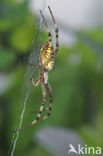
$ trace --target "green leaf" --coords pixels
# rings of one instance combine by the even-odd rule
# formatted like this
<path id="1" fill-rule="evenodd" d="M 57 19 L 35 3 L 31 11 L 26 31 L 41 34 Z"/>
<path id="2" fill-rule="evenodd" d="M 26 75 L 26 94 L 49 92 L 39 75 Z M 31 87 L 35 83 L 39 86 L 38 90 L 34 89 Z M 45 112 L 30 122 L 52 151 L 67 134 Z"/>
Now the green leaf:
<path id="1" fill-rule="evenodd" d="M 23 52 L 23 53 L 27 51 L 28 48 L 30 48 L 30 46 L 34 37 L 35 33 L 35 26 L 33 21 L 31 17 L 29 16 L 28 16 L 26 21 L 16 29 L 12 35 L 10 41 L 11 46 L 17 50 L 19 52 Z"/>
<path id="2" fill-rule="evenodd" d="M 16 57 L 14 53 L 10 50 L 6 49 L 0 49 L 0 69 L 3 69 L 8 67 L 9 66 L 15 61 Z"/>
<path id="3" fill-rule="evenodd" d="M 27 16 L 28 10 L 27 6 L 27 2 L 21 3 L 19 3 L 15 5 L 5 2 L 2 2 L 0 5 L 0 31 L 4 31 L 10 29 L 12 27 L 17 25 L 17 23 L 21 23 L 25 18 Z"/>
<path id="4" fill-rule="evenodd" d="M 98 43 L 103 44 L 103 30 L 101 29 L 95 29 L 97 30 L 94 29 L 92 30 L 90 30 L 84 33 L 87 35 L 89 35 L 87 36 Z"/>

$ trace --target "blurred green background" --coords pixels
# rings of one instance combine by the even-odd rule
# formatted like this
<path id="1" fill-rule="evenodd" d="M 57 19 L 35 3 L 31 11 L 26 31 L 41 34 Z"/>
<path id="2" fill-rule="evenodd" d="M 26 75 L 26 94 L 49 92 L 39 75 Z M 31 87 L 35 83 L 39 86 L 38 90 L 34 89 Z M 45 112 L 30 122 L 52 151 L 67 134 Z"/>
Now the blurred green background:
<path id="1" fill-rule="evenodd" d="M 74 130 L 81 136 L 85 143 L 89 146 L 103 146 L 103 70 L 102 66 L 103 58 L 103 30 L 99 27 L 94 29 L 88 30 L 82 30 L 78 32 L 74 32 L 77 37 L 77 42 L 72 46 L 66 46 L 60 45 L 60 49 L 55 62 L 56 68 L 49 73 L 49 80 L 52 87 L 54 96 L 53 103 L 53 108 L 51 116 L 47 120 L 40 123 L 30 128 L 20 132 L 20 136 L 19 137 L 14 155 L 31 156 L 37 155 L 38 156 L 52 156 L 52 153 L 47 152 L 46 150 L 40 147 L 36 143 L 34 144 L 33 138 L 34 134 L 44 125 L 50 125 L 58 127 L 59 126 L 69 128 Z M 34 39 L 34 45 L 38 36 L 37 31 L 38 31 L 36 17 L 31 14 L 28 8 L 28 1 L 20 3 L 15 2 L 12 0 L 4 0 L 0 2 L 0 89 L 0 156 L 6 156 L 10 148 L 12 138 L 14 134 L 13 130 L 17 128 L 20 120 L 20 116 L 23 106 L 23 102 L 25 95 L 24 89 L 26 84 L 29 84 L 28 78 L 24 83 L 27 67 L 28 57 L 30 53 L 32 46 L 32 42 Z M 41 103 L 42 99 L 41 87 L 34 88 L 33 86 L 26 85 L 31 88 L 25 88 L 31 90 L 29 98 L 27 102 L 26 110 L 24 116 L 22 127 L 34 120 L 36 115 L 30 112 L 37 111 Z M 38 33 L 42 38 L 36 47 L 43 43 L 47 40 L 47 34 L 43 32 L 39 31 Z M 65 32 L 65 26 L 64 29 Z"/>

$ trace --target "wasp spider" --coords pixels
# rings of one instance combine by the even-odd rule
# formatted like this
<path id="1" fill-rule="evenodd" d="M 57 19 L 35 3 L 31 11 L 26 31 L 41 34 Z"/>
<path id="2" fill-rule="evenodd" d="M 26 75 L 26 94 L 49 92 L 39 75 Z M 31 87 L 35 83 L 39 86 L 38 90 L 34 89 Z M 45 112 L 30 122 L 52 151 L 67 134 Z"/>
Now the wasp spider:
<path id="1" fill-rule="evenodd" d="M 36 83 L 34 81 L 34 76 L 32 76 L 31 80 L 30 78 L 30 82 L 31 82 L 33 86 L 38 86 L 40 84 L 42 89 L 43 99 L 42 103 L 38 112 L 36 119 L 31 123 L 23 128 L 22 128 L 18 130 L 21 130 L 25 128 L 27 128 L 37 123 L 39 123 L 37 122 L 41 120 L 40 119 L 41 115 L 44 110 L 44 104 L 45 106 L 47 96 L 46 95 L 46 90 L 47 90 L 49 95 L 50 101 L 49 105 L 46 109 L 47 113 L 42 119 L 43 120 L 47 119 L 50 114 L 52 109 L 53 95 L 51 87 L 49 83 L 48 82 L 48 72 L 54 69 L 54 61 L 56 54 L 57 54 L 59 45 L 58 40 L 58 27 L 57 27 L 55 19 L 51 10 L 49 6 L 48 7 L 49 11 L 51 15 L 55 28 L 56 38 L 56 47 L 55 49 L 53 48 L 52 39 L 51 33 L 49 28 L 43 15 L 41 10 L 40 9 L 40 13 L 42 17 L 44 23 L 46 27 L 46 29 L 48 33 L 48 41 L 44 44 L 41 46 L 39 60 L 39 66 L 37 67 L 39 70 L 39 76 Z"/>

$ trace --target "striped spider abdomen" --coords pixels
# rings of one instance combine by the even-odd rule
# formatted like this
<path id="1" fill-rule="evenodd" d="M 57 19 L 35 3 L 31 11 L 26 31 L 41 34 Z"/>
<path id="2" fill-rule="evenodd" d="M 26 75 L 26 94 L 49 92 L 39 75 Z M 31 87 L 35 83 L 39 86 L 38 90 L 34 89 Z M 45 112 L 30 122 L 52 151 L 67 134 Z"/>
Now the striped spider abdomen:
<path id="1" fill-rule="evenodd" d="M 40 56 L 41 63 L 44 68 L 48 71 L 50 71 L 54 69 L 54 51 L 52 47 L 50 47 L 48 42 L 41 47 Z"/>

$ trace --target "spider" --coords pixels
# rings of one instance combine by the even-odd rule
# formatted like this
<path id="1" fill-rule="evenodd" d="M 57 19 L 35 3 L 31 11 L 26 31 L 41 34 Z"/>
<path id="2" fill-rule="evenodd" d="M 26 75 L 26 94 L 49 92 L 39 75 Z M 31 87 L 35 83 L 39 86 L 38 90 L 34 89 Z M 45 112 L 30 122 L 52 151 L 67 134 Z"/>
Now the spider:
<path id="1" fill-rule="evenodd" d="M 54 69 L 54 60 L 56 55 L 58 51 L 59 46 L 58 39 L 58 27 L 57 27 L 55 19 L 51 10 L 49 6 L 48 7 L 49 11 L 51 15 L 55 28 L 56 38 L 56 46 L 55 50 L 54 50 L 52 42 L 52 36 L 50 30 L 48 26 L 41 10 L 40 11 L 41 16 L 46 27 L 46 29 L 48 33 L 48 41 L 44 44 L 41 46 L 39 60 L 39 66 L 37 67 L 39 70 L 39 76 L 36 83 L 34 81 L 34 76 L 32 76 L 31 80 L 30 78 L 30 82 L 31 82 L 33 86 L 38 86 L 40 84 L 42 89 L 43 99 L 42 103 L 38 112 L 36 119 L 31 123 L 23 128 L 18 129 L 20 130 L 24 130 L 22 129 L 30 127 L 39 122 L 40 120 L 40 118 L 43 111 L 45 111 L 44 108 L 44 106 L 46 102 L 46 88 L 47 90 L 49 95 L 50 101 L 49 100 L 49 105 L 46 109 L 47 113 L 46 116 L 45 116 L 41 119 L 44 120 L 48 118 L 48 116 L 50 116 L 52 108 L 53 96 L 52 89 L 49 83 L 48 82 L 48 72 Z"/>

